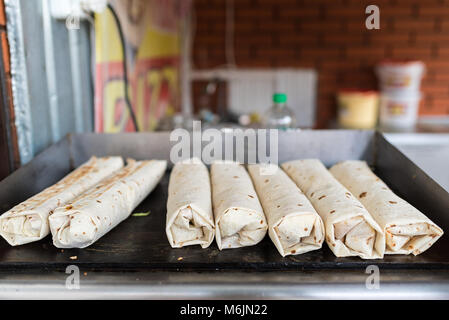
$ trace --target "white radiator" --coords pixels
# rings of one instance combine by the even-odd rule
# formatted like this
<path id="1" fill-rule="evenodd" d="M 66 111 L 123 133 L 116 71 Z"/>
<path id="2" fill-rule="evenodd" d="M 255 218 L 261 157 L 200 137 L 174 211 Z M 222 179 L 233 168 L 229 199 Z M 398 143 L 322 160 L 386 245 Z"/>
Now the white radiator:
<path id="1" fill-rule="evenodd" d="M 264 113 L 272 104 L 272 94 L 276 92 L 282 92 L 287 94 L 287 104 L 294 112 L 296 116 L 298 126 L 306 128 L 314 126 L 315 120 L 316 98 L 317 76 L 316 70 L 306 69 L 233 69 L 231 70 L 214 70 L 194 71 L 192 74 L 192 79 L 204 80 L 218 78 L 227 81 L 228 85 L 228 109 L 232 112 L 238 114 L 247 114 L 253 112 Z"/>

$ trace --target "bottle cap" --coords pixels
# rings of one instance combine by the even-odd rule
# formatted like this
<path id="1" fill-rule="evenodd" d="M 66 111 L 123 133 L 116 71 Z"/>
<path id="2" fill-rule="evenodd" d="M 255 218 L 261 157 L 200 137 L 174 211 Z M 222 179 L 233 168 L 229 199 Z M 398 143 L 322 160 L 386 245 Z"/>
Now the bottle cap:
<path id="1" fill-rule="evenodd" d="M 283 93 L 277 93 L 273 94 L 273 102 L 276 103 L 285 103 L 287 100 L 287 95 Z"/>

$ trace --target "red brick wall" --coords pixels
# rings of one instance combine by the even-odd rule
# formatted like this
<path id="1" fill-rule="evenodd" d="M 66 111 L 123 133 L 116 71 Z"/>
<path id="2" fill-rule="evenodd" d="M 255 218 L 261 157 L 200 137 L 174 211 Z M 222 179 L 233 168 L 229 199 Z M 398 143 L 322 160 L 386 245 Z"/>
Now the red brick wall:
<path id="1" fill-rule="evenodd" d="M 419 113 L 423 115 L 449 114 L 449 0 L 380 0 L 368 1 L 346 0 L 234 0 L 235 16 L 235 56 L 237 67 L 306 67 L 315 68 L 319 75 L 317 127 L 325 127 L 336 112 L 335 93 L 340 87 L 377 88 L 377 81 L 373 68 L 377 61 L 385 58 L 402 59 L 421 59 L 427 64 L 427 73 L 422 85 L 424 96 Z M 225 64 L 225 34 L 226 0 L 194 0 L 194 7 L 196 18 L 196 32 L 194 42 L 193 62 L 196 69 L 212 68 Z M 365 25 L 365 7 L 374 3 L 380 7 L 380 30 L 366 30 Z"/>

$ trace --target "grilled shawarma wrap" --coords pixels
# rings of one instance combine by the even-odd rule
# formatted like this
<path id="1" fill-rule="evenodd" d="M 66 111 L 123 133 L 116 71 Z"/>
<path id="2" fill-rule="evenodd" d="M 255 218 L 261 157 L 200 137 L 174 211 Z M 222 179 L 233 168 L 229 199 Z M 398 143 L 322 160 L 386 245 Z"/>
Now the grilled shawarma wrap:
<path id="1" fill-rule="evenodd" d="M 249 165 L 248 168 L 261 202 L 268 221 L 268 232 L 271 239 L 282 256 L 300 254 L 315 250 L 320 249 L 324 240 L 324 226 L 322 220 L 304 194 L 286 174 L 281 169 L 276 166 L 275 170 L 269 170 L 272 174 L 263 174 L 265 165 Z"/>
<path id="2" fill-rule="evenodd" d="M 207 248 L 213 240 L 215 234 L 214 221 L 212 210 L 210 178 L 207 167 L 198 158 L 193 158 L 176 164 L 172 170 L 170 177 L 167 205 L 166 234 L 170 244 L 173 248 L 199 244 L 203 248 Z"/>
<path id="3" fill-rule="evenodd" d="M 104 180 L 67 205 L 57 208 L 49 218 L 49 222 L 54 245 L 59 248 L 83 248 L 92 244 L 128 217 L 139 203 L 143 201 L 159 182 L 165 171 L 167 163 L 159 160 L 139 161 L 128 159 L 126 166 L 108 178 Z"/>
<path id="4" fill-rule="evenodd" d="M 330 248 L 337 257 L 356 256 L 366 259 L 382 258 L 384 254 L 385 242 L 382 230 L 362 204 L 340 183 L 332 176 L 319 159 L 306 159 L 304 160 L 297 160 L 284 163 L 282 167 L 287 173 L 306 194 L 313 205 L 322 218 L 324 222 L 326 230 L 326 242 Z"/>
<path id="5" fill-rule="evenodd" d="M 443 235 L 443 230 L 417 209 L 394 193 L 391 189 L 372 172 L 366 162 L 362 161 L 351 160 L 342 162 L 335 165 L 329 171 L 357 197 L 381 227 L 385 234 L 386 249 L 385 254 L 411 254 L 418 255 L 426 250 Z"/>
<path id="6" fill-rule="evenodd" d="M 211 174 L 213 207 L 215 219 L 216 233 L 216 238 L 217 244 L 220 250 L 228 248 L 235 248 L 254 245 L 260 242 L 266 234 L 268 228 L 265 216 L 252 182 L 250 176 L 242 165 L 236 162 L 224 161 L 216 161 L 211 166 Z"/>

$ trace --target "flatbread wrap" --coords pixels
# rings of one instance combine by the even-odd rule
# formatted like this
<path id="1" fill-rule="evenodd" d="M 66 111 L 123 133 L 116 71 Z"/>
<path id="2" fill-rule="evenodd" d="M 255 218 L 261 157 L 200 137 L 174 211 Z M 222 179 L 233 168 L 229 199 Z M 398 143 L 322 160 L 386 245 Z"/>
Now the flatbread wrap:
<path id="1" fill-rule="evenodd" d="M 167 206 L 166 231 L 167 237 L 171 246 L 175 248 L 192 245 L 201 245 L 202 248 L 206 248 L 212 243 L 215 233 L 214 220 L 212 210 L 211 189 L 209 173 L 207 168 L 198 158 L 195 158 L 176 163 L 171 172 L 169 184 Z"/>
<path id="2" fill-rule="evenodd" d="M 305 159 L 287 162 L 282 164 L 282 167 L 292 179 L 305 193 L 323 220 L 325 225 L 326 241 L 329 247 L 337 257 L 359 256 L 364 259 L 373 259 L 382 258 L 384 254 L 385 243 L 383 231 L 366 209 L 346 188 L 333 177 L 319 159 Z"/>
<path id="3" fill-rule="evenodd" d="M 50 233 L 48 221 L 48 216 L 58 207 L 64 205 L 119 169 L 123 167 L 123 159 L 120 157 L 110 157 L 100 158 L 92 157 L 92 158 L 55 184 L 14 207 L 7 212 L 0 216 L 0 234 L 12 246 L 20 245 L 40 240 Z"/>
<path id="4" fill-rule="evenodd" d="M 213 209 L 215 218 L 216 238 L 217 244 L 220 250 L 231 248 L 236 248 L 255 245 L 261 241 L 266 234 L 268 228 L 265 216 L 252 182 L 250 177 L 245 168 L 240 164 L 236 162 L 226 161 L 217 161 L 211 164 L 211 177 L 212 189 Z"/>
<path id="5" fill-rule="evenodd" d="M 443 230 L 417 209 L 394 193 L 384 182 L 373 173 L 365 161 L 352 160 L 339 163 L 333 166 L 329 171 L 357 197 L 381 227 L 385 235 L 386 248 L 385 254 L 412 254 L 417 255 L 425 251 L 443 235 Z"/>
<path id="6" fill-rule="evenodd" d="M 92 244 L 128 217 L 141 201 L 143 201 L 159 182 L 165 171 L 167 163 L 160 160 L 138 161 L 129 158 L 125 167 L 93 187 L 73 201 L 64 206 L 57 208 L 49 218 L 50 229 L 53 237 L 53 244 L 59 248 L 84 248 Z"/>
<path id="7" fill-rule="evenodd" d="M 254 164 L 248 166 L 248 170 L 254 183 L 258 195 L 263 207 L 268 223 L 268 232 L 271 239 L 282 256 L 300 254 L 315 250 L 320 249 L 324 240 L 324 225 L 321 218 L 303 193 L 296 185 L 277 165 L 275 170 L 268 170 L 273 174 L 263 174 L 266 166 L 275 166 L 275 165 L 258 165 Z"/>

